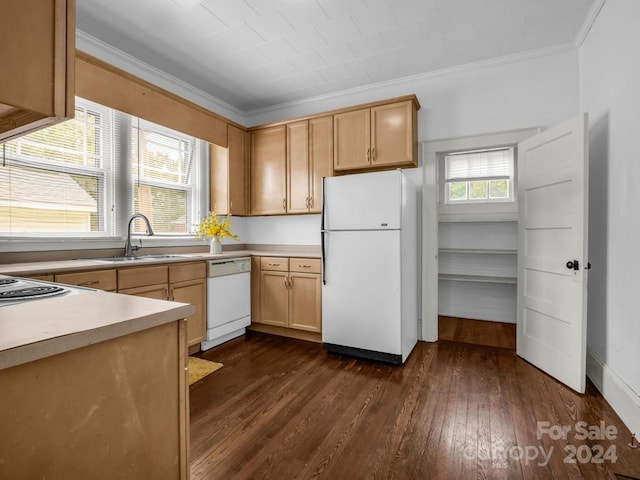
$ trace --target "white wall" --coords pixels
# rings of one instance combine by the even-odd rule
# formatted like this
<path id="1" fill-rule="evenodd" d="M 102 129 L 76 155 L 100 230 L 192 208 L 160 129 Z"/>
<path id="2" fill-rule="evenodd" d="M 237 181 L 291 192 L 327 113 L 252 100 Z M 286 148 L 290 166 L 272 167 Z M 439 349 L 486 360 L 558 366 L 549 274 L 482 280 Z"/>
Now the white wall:
<path id="1" fill-rule="evenodd" d="M 234 233 L 238 234 L 240 243 L 256 244 L 299 245 L 320 245 L 320 215 L 296 215 L 294 216 L 274 216 L 252 217 L 232 217 Z"/>
<path id="2" fill-rule="evenodd" d="M 580 50 L 580 106 L 590 114 L 590 182 L 589 253 L 592 269 L 589 275 L 588 346 L 592 368 L 589 375 L 631 429 L 640 433 L 640 277 L 640 212 L 640 141 L 640 64 L 638 50 L 640 43 L 640 3 L 636 0 L 607 0 Z"/>
<path id="3" fill-rule="evenodd" d="M 247 125 L 253 126 L 300 116 L 408 94 L 416 94 L 422 108 L 419 112 L 419 141 L 465 136 L 525 128 L 551 125 L 575 115 L 579 104 L 578 87 L 578 54 L 575 48 L 550 55 L 507 62 L 489 62 L 430 75 L 412 77 L 399 82 L 392 82 L 349 91 L 323 99 L 296 103 L 258 112 L 249 112 L 246 118 Z"/>

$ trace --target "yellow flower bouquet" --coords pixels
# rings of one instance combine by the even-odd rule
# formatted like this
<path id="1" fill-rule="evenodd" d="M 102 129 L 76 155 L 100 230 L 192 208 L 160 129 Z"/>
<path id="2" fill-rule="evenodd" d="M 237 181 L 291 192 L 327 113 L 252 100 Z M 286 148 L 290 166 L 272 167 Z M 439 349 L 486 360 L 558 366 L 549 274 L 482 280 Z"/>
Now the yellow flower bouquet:
<path id="1" fill-rule="evenodd" d="M 207 216 L 199 224 L 195 226 L 195 235 L 200 238 L 211 240 L 211 253 L 220 253 L 221 249 L 221 240 L 225 237 L 230 238 L 237 241 L 239 237 L 231 232 L 230 221 L 230 215 L 224 216 L 219 216 L 214 207 L 214 210 L 209 212 Z"/>

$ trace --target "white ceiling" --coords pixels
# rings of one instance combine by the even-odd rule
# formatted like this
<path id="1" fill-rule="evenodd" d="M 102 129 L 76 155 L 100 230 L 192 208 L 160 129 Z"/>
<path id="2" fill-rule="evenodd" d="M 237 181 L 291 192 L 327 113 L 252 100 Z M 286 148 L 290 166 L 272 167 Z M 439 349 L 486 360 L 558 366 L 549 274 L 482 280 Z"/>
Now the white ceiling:
<path id="1" fill-rule="evenodd" d="M 594 0 L 77 0 L 77 25 L 79 29 L 144 62 L 168 73 L 245 112 L 370 84 L 514 54 L 572 43 L 580 31 Z"/>

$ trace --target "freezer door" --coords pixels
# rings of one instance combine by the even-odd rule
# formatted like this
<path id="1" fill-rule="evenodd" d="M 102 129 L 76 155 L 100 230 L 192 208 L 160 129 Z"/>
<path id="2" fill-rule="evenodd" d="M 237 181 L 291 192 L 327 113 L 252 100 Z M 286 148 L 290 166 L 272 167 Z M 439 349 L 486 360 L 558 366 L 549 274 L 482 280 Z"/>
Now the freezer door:
<path id="1" fill-rule="evenodd" d="M 402 196 L 402 173 L 398 170 L 390 171 L 348 175 L 337 177 L 329 177 L 325 179 L 324 188 L 324 230 L 361 230 L 394 229 L 400 228 L 400 219 Z"/>
<path id="2" fill-rule="evenodd" d="M 361 232 L 346 231 L 332 232 L 325 233 L 326 251 L 325 261 L 326 275 L 326 283 L 322 288 L 322 330 L 323 342 L 398 355 L 402 354 L 401 346 L 400 237 L 400 231 L 383 231 Z"/>

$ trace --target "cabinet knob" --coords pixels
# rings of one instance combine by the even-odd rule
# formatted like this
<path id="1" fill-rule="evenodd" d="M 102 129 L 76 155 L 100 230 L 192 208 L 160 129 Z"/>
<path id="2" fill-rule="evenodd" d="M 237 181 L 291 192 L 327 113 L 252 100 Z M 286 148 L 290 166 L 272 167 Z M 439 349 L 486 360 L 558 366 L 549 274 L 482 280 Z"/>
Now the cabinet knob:
<path id="1" fill-rule="evenodd" d="M 367 149 L 367 162 L 370 162 L 371 160 L 371 149 Z"/>
<path id="2" fill-rule="evenodd" d="M 371 149 L 371 161 L 375 161 L 376 159 L 376 151 L 375 147 Z"/>
<path id="3" fill-rule="evenodd" d="M 282 205 L 283 211 L 286 211 L 286 198 L 283 198 Z"/>

